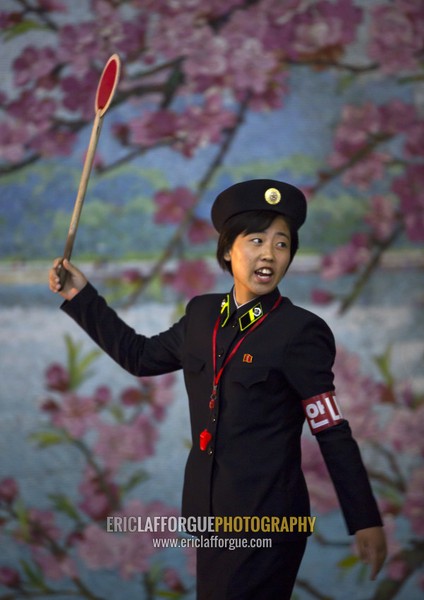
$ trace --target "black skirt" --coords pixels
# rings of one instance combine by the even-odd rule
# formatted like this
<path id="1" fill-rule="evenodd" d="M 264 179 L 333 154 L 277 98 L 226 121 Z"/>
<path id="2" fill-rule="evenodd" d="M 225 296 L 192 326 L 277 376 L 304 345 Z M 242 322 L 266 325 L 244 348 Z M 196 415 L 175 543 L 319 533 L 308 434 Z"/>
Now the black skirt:
<path id="1" fill-rule="evenodd" d="M 203 548 L 197 550 L 197 600 L 290 600 L 296 578 L 304 553 L 306 545 L 306 538 L 276 543 L 270 548 L 239 548 L 232 550 L 225 548 Z"/>

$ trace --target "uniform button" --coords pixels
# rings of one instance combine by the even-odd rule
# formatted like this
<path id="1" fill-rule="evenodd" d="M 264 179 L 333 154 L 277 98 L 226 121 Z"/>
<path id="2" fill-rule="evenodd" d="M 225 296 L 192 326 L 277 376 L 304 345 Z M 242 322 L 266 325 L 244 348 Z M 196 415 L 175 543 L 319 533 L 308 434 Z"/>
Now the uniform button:
<path id="1" fill-rule="evenodd" d="M 222 357 L 224 353 L 224 349 L 223 348 L 219 348 L 218 351 L 218 358 L 221 358 Z"/>
<path id="2" fill-rule="evenodd" d="M 213 447 L 211 446 L 209 446 L 207 452 L 210 457 L 213 453 Z"/>
<path id="3" fill-rule="evenodd" d="M 216 414 L 212 414 L 212 418 L 211 419 L 213 423 L 215 423 L 217 419 L 216 418 Z"/>

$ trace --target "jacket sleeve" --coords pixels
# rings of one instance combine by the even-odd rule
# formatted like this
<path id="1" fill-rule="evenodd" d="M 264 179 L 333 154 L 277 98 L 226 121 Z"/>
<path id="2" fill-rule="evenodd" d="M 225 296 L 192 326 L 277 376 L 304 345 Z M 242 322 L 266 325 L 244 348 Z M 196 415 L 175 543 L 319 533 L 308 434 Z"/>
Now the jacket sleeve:
<path id="1" fill-rule="evenodd" d="M 174 371 L 181 368 L 181 355 L 185 330 L 184 317 L 167 331 L 151 337 L 136 333 L 134 329 L 125 323 L 97 292 L 89 282 L 71 301 L 65 301 L 60 308 L 72 318 L 92 338 L 94 342 L 122 367 L 135 376 L 142 376 L 157 375 Z"/>
<path id="2" fill-rule="evenodd" d="M 360 529 L 382 525 L 382 521 L 357 442 L 353 437 L 348 421 L 342 418 L 338 423 L 319 431 L 315 436 L 319 444 L 321 452 L 336 491 L 348 531 L 351 535 Z M 330 329 L 322 319 L 311 315 L 293 337 L 285 359 L 287 378 L 301 400 L 307 400 L 312 397 L 334 391 L 333 366 L 336 352 L 333 335 Z"/>
<path id="3" fill-rule="evenodd" d="M 328 428 L 316 435 L 322 454 L 336 491 L 349 534 L 353 534 L 358 530 L 383 524 L 377 504 L 373 494 L 367 473 L 363 463 L 358 445 L 353 437 L 347 420 L 343 420 L 340 424 Z"/>

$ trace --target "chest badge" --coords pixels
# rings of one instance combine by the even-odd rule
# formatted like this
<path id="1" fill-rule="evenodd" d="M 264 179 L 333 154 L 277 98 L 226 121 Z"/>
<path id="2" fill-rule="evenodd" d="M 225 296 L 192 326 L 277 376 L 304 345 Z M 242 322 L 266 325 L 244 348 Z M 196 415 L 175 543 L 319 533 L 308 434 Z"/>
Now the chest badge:
<path id="1" fill-rule="evenodd" d="M 253 356 L 251 354 L 245 353 L 243 356 L 243 362 L 245 363 L 249 363 L 249 364 L 253 362 Z"/>
<path id="2" fill-rule="evenodd" d="M 263 311 L 261 303 L 259 302 L 252 308 L 240 317 L 239 320 L 240 331 L 243 331 L 255 323 L 259 319 L 263 316 Z"/>

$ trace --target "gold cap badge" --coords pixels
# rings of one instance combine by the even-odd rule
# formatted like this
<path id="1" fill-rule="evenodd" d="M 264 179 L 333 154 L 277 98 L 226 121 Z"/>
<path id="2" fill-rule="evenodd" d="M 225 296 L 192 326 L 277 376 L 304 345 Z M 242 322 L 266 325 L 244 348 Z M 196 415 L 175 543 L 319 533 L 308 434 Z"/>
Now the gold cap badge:
<path id="1" fill-rule="evenodd" d="M 281 199 L 281 193 L 275 188 L 271 188 L 267 189 L 264 195 L 265 199 L 268 204 L 275 205 L 279 203 Z"/>

